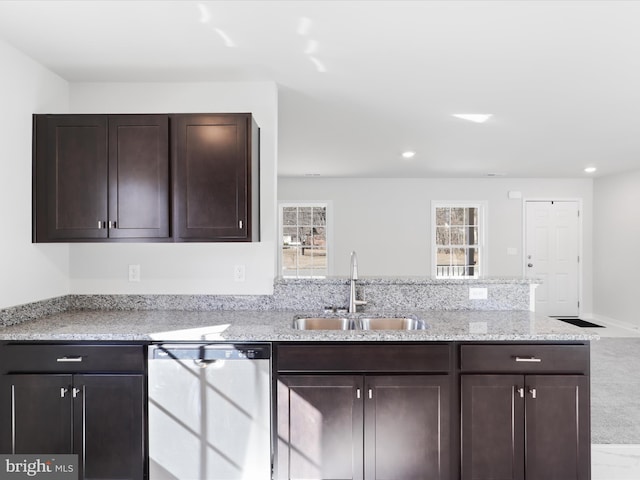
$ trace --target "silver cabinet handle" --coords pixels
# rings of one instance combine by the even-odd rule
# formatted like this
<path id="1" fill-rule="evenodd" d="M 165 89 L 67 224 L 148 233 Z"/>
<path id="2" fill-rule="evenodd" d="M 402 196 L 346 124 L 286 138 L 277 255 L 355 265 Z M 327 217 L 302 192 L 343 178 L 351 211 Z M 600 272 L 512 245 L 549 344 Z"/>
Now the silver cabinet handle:
<path id="1" fill-rule="evenodd" d="M 12 454 L 16 454 L 16 412 L 15 385 L 11 384 L 11 418 L 12 440 Z"/>
<path id="2" fill-rule="evenodd" d="M 61 387 L 60 390 L 60 398 L 65 398 L 67 391 L 68 393 L 68 388 L 64 387 Z"/>
<path id="3" fill-rule="evenodd" d="M 116 222 L 114 221 L 109 221 L 108 224 L 108 228 L 111 229 L 115 229 L 116 227 Z"/>
<path id="4" fill-rule="evenodd" d="M 72 396 L 73 398 L 77 398 L 78 394 L 82 391 L 78 388 L 75 388 L 75 386 L 72 390 Z"/>
<path id="5" fill-rule="evenodd" d="M 541 363 L 542 359 L 535 357 L 532 356 L 528 357 L 524 357 L 516 356 L 515 359 L 516 362 L 535 363 Z"/>
<path id="6" fill-rule="evenodd" d="M 243 229 L 243 222 L 241 219 L 239 222 L 239 229 Z"/>
<path id="7" fill-rule="evenodd" d="M 531 388 L 530 387 L 529 392 L 534 400 L 535 399 L 537 398 L 537 392 L 536 388 Z"/>
<path id="8" fill-rule="evenodd" d="M 370 387 L 368 390 L 368 398 L 371 399 L 373 398 L 373 391 Z"/>
<path id="9" fill-rule="evenodd" d="M 98 229 L 102 229 L 103 228 L 102 225 L 102 221 L 98 221 L 97 223 L 98 227 Z"/>
<path id="10" fill-rule="evenodd" d="M 361 398 L 361 392 L 360 388 L 357 388 L 356 391 L 356 398 L 359 399 Z"/>
<path id="11" fill-rule="evenodd" d="M 65 357 L 60 357 L 56 359 L 57 362 L 62 363 L 69 363 L 73 362 L 74 363 L 78 363 L 83 361 L 83 357 L 81 356 L 63 356 Z"/>
<path id="12" fill-rule="evenodd" d="M 524 388 L 522 387 L 517 387 L 516 385 L 516 388 L 520 398 L 524 398 L 525 394 L 524 393 Z"/>

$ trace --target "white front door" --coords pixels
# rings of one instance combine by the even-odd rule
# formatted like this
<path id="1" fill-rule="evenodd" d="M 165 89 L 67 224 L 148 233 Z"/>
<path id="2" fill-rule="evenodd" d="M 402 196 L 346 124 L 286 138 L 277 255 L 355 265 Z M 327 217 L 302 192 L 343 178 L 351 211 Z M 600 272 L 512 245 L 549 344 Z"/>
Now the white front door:
<path id="1" fill-rule="evenodd" d="M 579 316 L 579 210 L 577 201 L 527 201 L 525 224 L 526 233 L 525 258 L 525 269 L 527 277 L 539 278 L 542 282 L 537 288 L 535 294 L 535 311 L 545 316 Z"/>

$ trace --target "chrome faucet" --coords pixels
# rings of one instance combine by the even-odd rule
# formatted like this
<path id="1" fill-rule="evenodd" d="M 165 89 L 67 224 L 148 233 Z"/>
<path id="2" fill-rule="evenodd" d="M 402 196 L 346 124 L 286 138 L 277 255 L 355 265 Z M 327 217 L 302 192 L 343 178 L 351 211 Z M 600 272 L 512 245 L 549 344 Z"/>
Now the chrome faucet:
<path id="1" fill-rule="evenodd" d="M 357 299 L 356 290 L 356 280 L 358 279 L 357 260 L 357 255 L 355 251 L 352 250 L 350 260 L 350 286 L 349 309 L 348 308 L 349 313 L 356 313 L 358 305 L 366 305 L 366 301 Z"/>

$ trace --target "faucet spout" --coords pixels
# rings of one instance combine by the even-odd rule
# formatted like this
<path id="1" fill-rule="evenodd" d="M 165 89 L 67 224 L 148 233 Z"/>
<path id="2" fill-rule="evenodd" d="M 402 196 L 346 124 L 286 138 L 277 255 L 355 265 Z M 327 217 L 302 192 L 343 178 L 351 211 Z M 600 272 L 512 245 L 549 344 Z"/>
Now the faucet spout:
<path id="1" fill-rule="evenodd" d="M 350 280 L 357 280 L 358 278 L 357 256 L 356 252 L 352 250 L 350 257 Z"/>
<path id="2" fill-rule="evenodd" d="M 357 259 L 357 255 L 355 251 L 352 251 L 350 261 L 350 287 L 349 306 L 348 313 L 356 313 L 358 305 L 366 305 L 366 301 L 357 299 L 356 286 L 356 281 L 358 278 Z"/>

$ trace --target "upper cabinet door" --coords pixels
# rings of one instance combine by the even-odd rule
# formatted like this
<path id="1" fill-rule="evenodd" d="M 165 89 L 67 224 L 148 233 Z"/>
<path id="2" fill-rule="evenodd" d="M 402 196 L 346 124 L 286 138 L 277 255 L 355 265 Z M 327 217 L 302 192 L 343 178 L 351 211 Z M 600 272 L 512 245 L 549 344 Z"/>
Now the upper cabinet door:
<path id="1" fill-rule="evenodd" d="M 35 119 L 34 128 L 35 145 L 34 168 L 36 173 L 34 185 L 34 201 L 35 215 L 34 241 L 66 241 L 79 238 L 86 239 L 106 238 L 107 206 L 107 117 L 103 115 L 37 115 Z"/>
<path id="2" fill-rule="evenodd" d="M 256 241 L 260 229 L 252 221 L 258 218 L 257 204 L 252 206 L 253 200 L 257 202 L 258 172 L 257 129 L 250 114 L 187 114 L 172 116 L 172 128 L 174 139 L 175 236 L 177 241 Z"/>
<path id="3" fill-rule="evenodd" d="M 169 238 L 169 161 L 168 142 L 169 128 L 167 115 L 114 115 L 109 117 L 109 238 Z"/>

